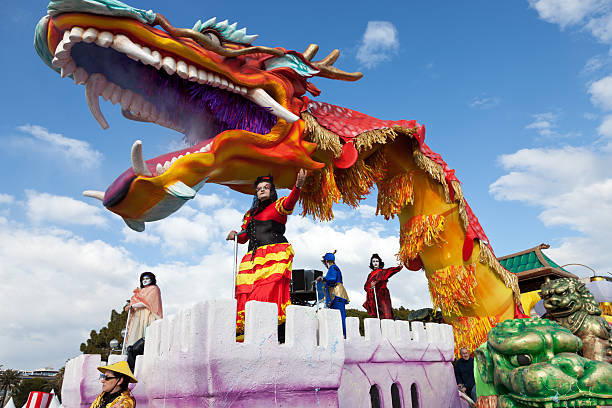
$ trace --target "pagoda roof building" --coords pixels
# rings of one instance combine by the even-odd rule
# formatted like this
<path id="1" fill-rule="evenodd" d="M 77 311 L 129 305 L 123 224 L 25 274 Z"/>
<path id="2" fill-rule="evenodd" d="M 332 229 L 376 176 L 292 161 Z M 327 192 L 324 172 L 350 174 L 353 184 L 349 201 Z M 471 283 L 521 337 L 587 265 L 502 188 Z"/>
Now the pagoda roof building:
<path id="1" fill-rule="evenodd" d="M 573 278 L 579 277 L 564 269 L 544 254 L 541 250 L 551 248 L 548 244 L 543 243 L 535 247 L 498 258 L 499 261 L 504 268 L 517 275 L 519 288 L 521 293 L 525 293 L 538 290 L 547 278 L 552 280 L 564 277 Z"/>

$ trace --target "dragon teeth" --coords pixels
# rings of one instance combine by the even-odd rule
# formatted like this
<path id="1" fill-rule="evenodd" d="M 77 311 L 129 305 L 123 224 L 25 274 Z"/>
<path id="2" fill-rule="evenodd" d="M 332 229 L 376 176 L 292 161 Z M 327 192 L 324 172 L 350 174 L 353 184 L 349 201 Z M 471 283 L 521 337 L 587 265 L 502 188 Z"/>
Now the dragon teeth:
<path id="1" fill-rule="evenodd" d="M 152 176 L 152 175 L 148 167 L 143 158 L 142 151 L 142 141 L 138 140 L 134 142 L 131 151 L 131 155 L 132 167 L 135 173 L 139 175 Z"/>
<path id="2" fill-rule="evenodd" d="M 95 73 L 87 80 L 85 92 L 88 105 L 91 113 L 103 129 L 107 129 L 109 126 L 101 111 L 99 104 L 99 97 L 107 85 L 107 81 L 104 75 L 99 73 Z M 75 82 L 77 75 L 75 71 Z M 78 68 L 77 71 L 81 69 L 83 68 Z"/>
<path id="3" fill-rule="evenodd" d="M 162 60 L 161 55 L 158 51 L 154 50 L 156 51 L 152 51 L 151 55 L 152 57 L 152 64 L 150 64 L 158 70 L 161 69 L 162 64 Z"/>
<path id="4" fill-rule="evenodd" d="M 91 28 L 87 28 L 84 32 L 82 36 L 82 40 L 86 43 L 90 43 L 94 42 L 97 38 L 99 33 L 97 29 Z"/>
<path id="5" fill-rule="evenodd" d="M 76 43 L 82 41 L 82 37 L 84 32 L 83 28 L 81 28 L 76 26 L 71 29 L 69 34 L 69 38 L 72 43 Z"/>
<path id="6" fill-rule="evenodd" d="M 92 43 L 104 48 L 110 47 L 145 65 L 150 65 L 159 70 L 163 68 L 170 75 L 176 74 L 184 79 L 241 94 L 261 106 L 269 108 L 271 112 L 280 118 L 293 123 L 298 117 L 283 107 L 262 89 L 249 89 L 238 85 L 215 73 L 207 72 L 183 61 L 178 61 L 169 56 L 163 57 L 159 51 L 150 49 L 135 43 L 129 38 L 122 34 L 115 35 L 108 31 L 100 31 L 92 27 L 86 28 L 76 26 L 64 32 L 63 37 L 56 48 L 52 63 L 54 67 L 59 68 L 62 77 L 72 75 L 76 84 L 89 84 L 89 76 L 84 68 L 77 66 L 71 56 L 71 50 L 74 44 L 79 42 Z M 86 98 L 92 114 L 98 123 L 104 128 L 108 128 L 108 124 L 99 107 L 99 95 L 105 100 L 110 100 L 112 104 L 120 103 L 123 109 L 128 110 L 137 116 L 137 120 L 151 121 L 166 127 L 182 132 L 169 118 L 167 112 L 160 112 L 139 95 L 110 82 L 104 76 L 104 87 L 98 88 L 102 80 L 98 79 L 91 82 L 97 86 L 86 86 Z M 209 151 L 211 145 L 207 145 L 199 151 Z"/>
<path id="7" fill-rule="evenodd" d="M 73 75 L 74 82 L 78 85 L 81 85 L 86 83 L 89 75 L 88 74 L 85 69 L 81 67 L 77 67 Z"/>
<path id="8" fill-rule="evenodd" d="M 129 107 L 132 100 L 134 96 L 134 93 L 130 90 L 122 90 L 120 102 L 121 107 L 126 110 L 129 110 Z"/>
<path id="9" fill-rule="evenodd" d="M 101 46 L 99 47 L 107 48 L 112 44 L 114 37 L 115 36 L 111 33 L 105 31 L 100 33 L 95 41 L 96 45 Z"/>
<path id="10" fill-rule="evenodd" d="M 286 121 L 291 123 L 296 121 L 300 118 L 289 111 L 281 105 L 262 89 L 260 88 L 256 88 L 248 90 L 246 97 L 252 101 L 263 107 L 269 108 L 273 114 L 282 119 Z"/>
<path id="11" fill-rule="evenodd" d="M 162 60 L 162 68 L 170 75 L 174 74 L 176 71 L 177 65 L 175 60 L 171 57 L 164 57 Z"/>
<path id="12" fill-rule="evenodd" d="M 188 80 L 194 82 L 196 82 L 198 79 L 198 72 L 197 68 L 192 65 L 189 65 L 188 68 Z"/>
<path id="13" fill-rule="evenodd" d="M 179 76 L 180 77 L 184 79 L 187 79 L 189 75 L 188 70 L 188 65 L 183 61 L 178 61 L 176 65 L 176 72 Z"/>

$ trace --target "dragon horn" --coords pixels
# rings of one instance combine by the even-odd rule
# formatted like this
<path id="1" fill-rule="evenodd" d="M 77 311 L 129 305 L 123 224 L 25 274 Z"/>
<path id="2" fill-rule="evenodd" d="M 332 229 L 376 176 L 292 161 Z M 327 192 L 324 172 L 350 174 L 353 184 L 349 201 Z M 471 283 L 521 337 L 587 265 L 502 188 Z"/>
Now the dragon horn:
<path id="1" fill-rule="evenodd" d="M 344 71 L 334 67 L 333 65 L 340 55 L 340 51 L 335 48 L 328 56 L 321 60 L 313 62 L 310 64 L 320 70 L 319 76 L 330 79 L 350 81 L 355 81 L 362 78 L 363 74 L 360 72 L 354 72 L 352 73 Z M 315 52 L 311 43 L 305 52 L 314 56 Z M 314 46 L 318 49 L 318 46 Z"/>
<path id="2" fill-rule="evenodd" d="M 319 46 L 316 44 L 309 44 L 305 51 L 302 54 L 306 60 L 311 61 L 314 56 L 315 56 L 319 49 Z"/>

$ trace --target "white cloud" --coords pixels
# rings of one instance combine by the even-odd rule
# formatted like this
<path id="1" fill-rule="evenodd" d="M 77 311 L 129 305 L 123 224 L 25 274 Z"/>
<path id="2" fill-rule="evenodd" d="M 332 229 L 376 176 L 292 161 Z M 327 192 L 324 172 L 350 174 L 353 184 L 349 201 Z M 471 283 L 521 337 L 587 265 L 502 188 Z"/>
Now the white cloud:
<path id="1" fill-rule="evenodd" d="M 107 226 L 107 220 L 104 216 L 104 211 L 99 207 L 68 197 L 36 192 L 32 190 L 26 190 L 27 201 L 26 202 L 26 208 L 27 214 L 30 220 L 36 223 L 46 223 L 50 224 L 57 223 L 64 225 L 70 224 L 96 226 Z"/>
<path id="2" fill-rule="evenodd" d="M 208 195 L 204 194 L 198 194 L 194 200 L 197 206 L 202 209 L 218 207 L 228 203 L 227 198 L 222 197 L 217 194 L 212 194 Z"/>
<path id="3" fill-rule="evenodd" d="M 162 241 L 159 236 L 149 233 L 148 231 L 144 232 L 137 232 L 133 230 L 126 226 L 122 229 L 123 239 L 123 243 L 142 244 L 148 244 L 146 245 L 154 244 L 158 244 Z"/>
<path id="4" fill-rule="evenodd" d="M 498 97 L 477 96 L 473 98 L 472 102 L 470 103 L 470 107 L 483 110 L 490 109 L 499 105 L 502 100 Z"/>
<path id="5" fill-rule="evenodd" d="M 589 87 L 588 91 L 591 95 L 591 102 L 595 105 L 607 111 L 612 110 L 612 76 L 608 76 L 592 83 Z"/>
<path id="6" fill-rule="evenodd" d="M 562 30 L 567 27 L 572 26 L 576 26 L 583 30 L 588 32 L 600 42 L 608 45 L 612 44 L 612 2 L 609 0 L 528 0 L 531 7 L 537 11 L 540 18 L 550 23 L 558 24 Z"/>
<path id="7" fill-rule="evenodd" d="M 556 122 L 558 115 L 551 112 L 544 113 L 538 114 L 533 115 L 535 121 L 527 125 L 525 129 L 533 129 L 537 130 L 539 134 L 546 137 L 550 137 L 556 135 L 556 131 L 554 129 L 557 127 Z"/>
<path id="8" fill-rule="evenodd" d="M 184 207 L 181 212 L 163 220 L 146 224 L 147 229 L 144 237 L 137 237 L 138 233 L 124 228 L 124 242 L 138 242 L 142 244 L 160 244 L 162 252 L 166 255 L 185 255 L 202 253 L 203 249 L 215 242 L 224 240 L 229 231 L 239 229 L 243 214 L 234 209 L 228 208 L 218 208 L 211 212 L 199 211 L 190 207 Z"/>
<path id="9" fill-rule="evenodd" d="M 579 132 L 559 132 L 557 121 L 559 116 L 557 113 L 549 112 L 537 114 L 532 115 L 535 120 L 524 128 L 529 129 L 535 129 L 542 137 L 550 139 L 553 138 L 557 139 L 562 138 L 568 138 L 578 136 Z"/>
<path id="10" fill-rule="evenodd" d="M 550 149 L 522 149 L 513 154 L 505 155 L 500 158 L 500 163 L 507 173 L 490 185 L 489 192 L 498 200 L 517 200 L 542 209 L 538 217 L 544 225 L 567 227 L 577 232 L 580 236 L 561 238 L 560 246 L 549 250 L 557 261 L 563 263 L 576 262 L 585 263 L 597 269 L 612 268 L 612 256 L 608 248 L 610 231 L 612 227 L 612 177 L 608 164 L 612 159 L 612 155 L 606 152 L 596 151 L 583 147 L 565 147 Z"/>
<path id="11" fill-rule="evenodd" d="M 390 60 L 393 55 L 397 54 L 399 47 L 399 35 L 397 29 L 391 22 L 385 21 L 369 21 L 357 52 L 357 58 L 359 62 L 368 68 L 372 68 L 384 61 Z"/>
<path id="12" fill-rule="evenodd" d="M 578 24 L 582 22 L 588 17 L 593 15 L 606 9 L 606 5 L 610 2 L 605 0 L 529 0 L 529 5 L 537 11 L 541 19 L 551 23 L 559 24 L 562 29 L 568 26 Z"/>
<path id="13" fill-rule="evenodd" d="M 135 264 L 124 251 L 100 241 L 87 242 L 67 231 L 55 230 L 29 231 L 16 224 L 11 224 L 9 228 L 0 228 L 0 275 L 3 303 L 13 306 L 0 308 L 0 319 L 3 323 L 3 329 L 0 335 L 0 360 L 17 369 L 32 369 L 44 364 L 59 368 L 65 360 L 78 354 L 79 344 L 87 339 L 90 329 L 98 329 L 108 321 L 111 308 L 120 308 L 129 293 L 130 284 L 125 281 L 124 276 L 135 276 L 138 271 Z"/>
<path id="14" fill-rule="evenodd" d="M 590 31 L 600 42 L 608 44 L 612 43 L 612 14 L 606 14 L 600 17 L 591 19 L 586 25 L 586 29 Z"/>
<path id="15" fill-rule="evenodd" d="M 499 158 L 500 164 L 509 173 L 501 177 L 490 185 L 489 190 L 497 200 L 514 200 L 525 201 L 531 204 L 537 204 L 549 196 L 557 197 L 568 190 L 580 185 L 590 184 L 594 181 L 602 179 L 606 174 L 606 158 L 586 148 L 569 147 L 558 149 L 554 148 L 522 149 L 513 154 L 503 155 Z M 567 163 L 573 163 L 569 167 Z"/>
<path id="16" fill-rule="evenodd" d="M 598 133 L 602 136 L 606 138 L 608 138 L 612 140 L 612 115 L 607 115 L 604 119 L 598 129 Z"/>
<path id="17" fill-rule="evenodd" d="M 14 202 L 14 198 L 12 195 L 0 193 L 0 204 L 11 204 Z"/>
<path id="18" fill-rule="evenodd" d="M 587 61 L 584 66 L 581 73 L 585 75 L 591 74 L 596 72 L 603 68 L 606 63 L 604 62 L 603 58 L 599 55 L 593 57 L 588 60 Z"/>
<path id="19" fill-rule="evenodd" d="M 365 218 L 370 217 L 374 217 L 376 212 L 376 207 L 365 204 L 361 204 L 356 210 L 360 216 Z"/>
<path id="20" fill-rule="evenodd" d="M 44 142 L 46 146 L 63 155 L 67 159 L 77 161 L 83 168 L 92 168 L 98 166 L 103 157 L 101 153 L 91 148 L 89 143 L 81 140 L 69 138 L 57 133 L 51 133 L 46 128 L 36 125 L 27 124 L 18 127 L 19 130 L 32 136 L 39 141 Z"/>

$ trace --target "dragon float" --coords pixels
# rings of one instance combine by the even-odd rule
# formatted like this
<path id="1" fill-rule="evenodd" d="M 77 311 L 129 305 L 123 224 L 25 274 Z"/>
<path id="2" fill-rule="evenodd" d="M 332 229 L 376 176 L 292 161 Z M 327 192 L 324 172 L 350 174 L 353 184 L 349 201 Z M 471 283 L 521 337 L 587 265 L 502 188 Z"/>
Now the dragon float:
<path id="1" fill-rule="evenodd" d="M 161 14 L 134 8 L 114 0 L 53 0 L 36 28 L 35 47 L 42 60 L 63 77 L 71 77 L 77 85 L 85 85 L 85 97 L 95 120 L 105 129 L 109 126 L 101 111 L 99 98 L 119 105 L 126 119 L 155 123 L 183 134 L 190 147 L 144 161 L 140 140 L 132 147 L 132 167 L 119 176 L 105 191 L 85 191 L 84 195 L 100 199 L 106 208 L 122 217 L 133 230 L 144 231 L 145 223 L 165 218 L 193 197 L 204 183 L 216 183 L 251 195 L 254 175 L 271 173 L 280 189 L 291 187 L 299 167 L 311 171 L 300 199 L 304 214 L 323 221 L 333 219 L 332 205 L 341 201 L 356 208 L 375 186 L 378 192 L 376 213 L 388 220 L 397 217 L 400 223 L 400 249 L 397 258 L 411 270 L 425 269 L 433 304 L 441 309 L 445 321 L 454 325 L 455 343 L 474 350 L 486 340 L 486 333 L 500 321 L 523 316 L 516 277 L 500 265 L 482 228 L 463 195 L 459 181 L 447 163 L 425 143 L 425 127 L 414 120 L 380 120 L 355 111 L 308 98 L 321 93 L 308 79 L 318 77 L 348 81 L 360 80 L 362 74 L 346 72 L 333 66 L 340 53 L 334 49 L 327 57 L 314 61 L 319 46 L 310 43 L 304 52 L 252 45 L 256 37 L 234 24 L 212 18 L 188 28 L 176 28 Z"/>

